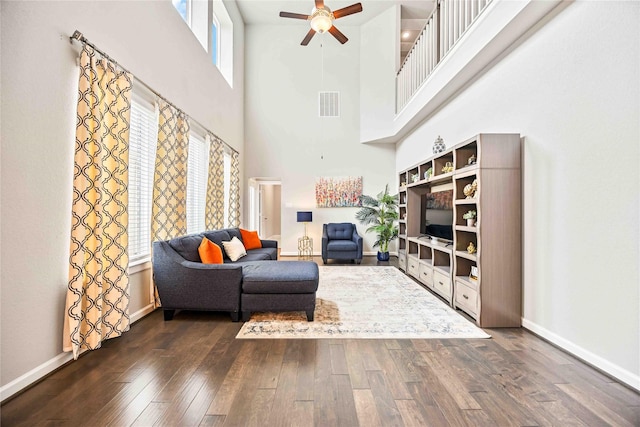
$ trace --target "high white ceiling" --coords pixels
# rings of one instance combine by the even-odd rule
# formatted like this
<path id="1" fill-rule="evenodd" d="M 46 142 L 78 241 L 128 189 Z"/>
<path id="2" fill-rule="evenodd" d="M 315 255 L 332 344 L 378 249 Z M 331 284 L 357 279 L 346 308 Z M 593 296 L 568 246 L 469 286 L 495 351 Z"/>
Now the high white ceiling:
<path id="1" fill-rule="evenodd" d="M 279 18 L 279 12 L 284 11 L 305 14 L 310 14 L 314 7 L 314 0 L 235 0 L 246 24 L 278 24 L 287 25 L 292 24 L 299 25 L 296 19 Z M 342 25 L 361 25 L 395 4 L 400 4 L 402 8 L 402 19 L 427 18 L 433 9 L 436 0 L 359 0 L 363 7 L 363 12 L 340 18 Z M 358 0 L 325 0 L 325 5 L 334 11 L 358 2 Z"/>
<path id="2" fill-rule="evenodd" d="M 359 0 L 363 7 L 362 12 L 340 18 L 339 25 L 344 26 L 358 26 L 368 21 L 393 5 L 401 5 L 401 49 L 400 61 L 402 61 L 423 27 L 427 19 L 435 8 L 436 0 Z M 300 19 L 280 18 L 278 13 L 282 11 L 305 14 L 311 14 L 315 4 L 314 0 L 235 0 L 246 24 L 301 25 Z M 334 11 L 358 2 L 358 0 L 325 0 L 325 5 Z"/>

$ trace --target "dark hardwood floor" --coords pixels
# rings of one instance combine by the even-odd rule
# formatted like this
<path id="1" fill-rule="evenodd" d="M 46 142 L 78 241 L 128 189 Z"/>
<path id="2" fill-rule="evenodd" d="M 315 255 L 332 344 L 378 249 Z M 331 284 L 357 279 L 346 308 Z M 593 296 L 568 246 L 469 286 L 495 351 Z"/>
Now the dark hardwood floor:
<path id="1" fill-rule="evenodd" d="M 640 395 L 522 329 L 489 329 L 492 339 L 466 340 L 235 340 L 242 323 L 231 323 L 229 315 L 217 313 L 178 312 L 173 321 L 165 322 L 159 310 L 132 325 L 130 331 L 119 338 L 106 341 L 101 349 L 88 353 L 1 406 L 1 426 L 198 426 L 528 426 L 606 426 L 640 426 Z M 363 265 L 377 265 L 375 257 L 367 257 Z"/>

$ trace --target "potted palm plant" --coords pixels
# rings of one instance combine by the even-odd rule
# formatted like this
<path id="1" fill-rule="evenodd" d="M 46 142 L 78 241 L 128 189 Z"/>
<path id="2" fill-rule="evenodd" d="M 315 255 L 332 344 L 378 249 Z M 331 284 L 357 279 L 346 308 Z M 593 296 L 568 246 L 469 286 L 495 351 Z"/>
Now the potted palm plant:
<path id="1" fill-rule="evenodd" d="M 364 195 L 358 196 L 363 206 L 356 213 L 355 217 L 361 224 L 370 226 L 365 231 L 377 233 L 377 240 L 374 242 L 373 247 L 379 247 L 377 258 L 380 261 L 389 261 L 389 255 L 388 247 L 390 242 L 398 237 L 398 226 L 395 224 L 398 219 L 398 195 L 390 195 L 388 191 L 388 184 L 384 191 L 380 193 L 375 197 Z"/>

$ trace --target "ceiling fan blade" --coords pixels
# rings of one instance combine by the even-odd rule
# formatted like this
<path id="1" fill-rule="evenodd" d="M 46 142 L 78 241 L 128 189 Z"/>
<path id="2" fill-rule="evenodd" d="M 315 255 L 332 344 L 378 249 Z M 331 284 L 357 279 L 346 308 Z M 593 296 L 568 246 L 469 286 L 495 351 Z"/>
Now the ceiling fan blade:
<path id="1" fill-rule="evenodd" d="M 315 0 L 315 7 L 318 9 L 320 9 L 324 7 L 324 0 Z"/>
<path id="2" fill-rule="evenodd" d="M 357 3 L 352 5 L 351 5 L 333 12 L 334 18 L 337 19 L 352 14 L 361 12 L 363 9 L 361 3 Z"/>
<path id="3" fill-rule="evenodd" d="M 327 31 L 330 33 L 342 44 L 346 43 L 349 39 L 334 26 L 333 26 Z"/>
<path id="4" fill-rule="evenodd" d="M 307 46 L 310 41 L 315 34 L 317 32 L 311 28 L 301 43 L 302 46 Z"/>
<path id="5" fill-rule="evenodd" d="M 307 15 L 297 13 L 285 12 L 281 11 L 279 14 L 280 17 L 290 18 L 307 20 L 310 17 Z"/>

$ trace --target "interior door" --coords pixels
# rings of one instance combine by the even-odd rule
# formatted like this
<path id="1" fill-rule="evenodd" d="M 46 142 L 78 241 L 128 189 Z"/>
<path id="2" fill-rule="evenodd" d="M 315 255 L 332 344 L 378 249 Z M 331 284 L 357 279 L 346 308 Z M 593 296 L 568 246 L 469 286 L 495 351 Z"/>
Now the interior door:
<path id="1" fill-rule="evenodd" d="M 260 184 L 260 223 L 261 223 L 259 235 L 263 238 L 268 239 L 278 239 L 280 235 L 281 211 L 281 185 L 273 183 Z"/>

